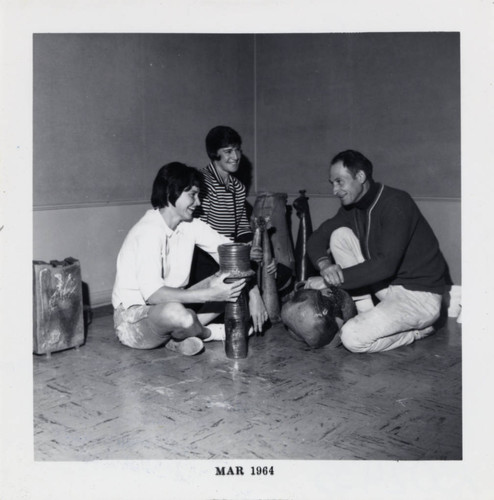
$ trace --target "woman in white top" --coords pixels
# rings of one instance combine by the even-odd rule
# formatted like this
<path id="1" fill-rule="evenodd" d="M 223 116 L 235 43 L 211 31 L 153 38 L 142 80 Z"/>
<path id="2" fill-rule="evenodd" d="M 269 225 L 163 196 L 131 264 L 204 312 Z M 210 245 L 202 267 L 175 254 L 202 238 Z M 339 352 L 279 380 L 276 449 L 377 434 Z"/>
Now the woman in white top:
<path id="1" fill-rule="evenodd" d="M 202 340 L 221 337 L 225 332 L 215 332 L 205 326 L 224 310 L 224 302 L 235 302 L 246 283 L 243 279 L 228 283 L 224 281 L 227 274 L 213 275 L 187 289 L 193 252 L 196 245 L 218 261 L 218 246 L 232 241 L 217 232 L 201 220 L 192 218 L 194 211 L 200 204 L 200 175 L 195 169 L 175 161 L 164 166 L 159 171 L 153 184 L 151 202 L 153 207 L 132 227 L 123 243 L 117 259 L 117 272 L 112 297 L 116 333 L 123 344 L 133 348 L 148 349 L 163 345 L 187 355 L 197 354 L 203 347 Z M 197 314 L 185 304 L 199 304 L 205 305 Z M 248 294 L 260 294 L 256 286 Z"/>

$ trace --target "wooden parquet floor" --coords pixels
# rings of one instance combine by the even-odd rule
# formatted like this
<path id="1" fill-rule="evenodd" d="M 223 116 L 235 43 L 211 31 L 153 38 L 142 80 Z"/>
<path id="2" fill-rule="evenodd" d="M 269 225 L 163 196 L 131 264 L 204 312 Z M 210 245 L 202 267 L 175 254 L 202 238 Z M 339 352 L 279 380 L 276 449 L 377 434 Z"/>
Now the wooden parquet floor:
<path id="1" fill-rule="evenodd" d="M 132 350 L 121 345 L 114 334 L 110 314 L 92 320 L 84 346 L 46 356 L 34 356 L 34 456 L 37 461 L 77 461 L 111 459 L 189 459 L 462 460 L 461 326 L 450 319 L 432 336 L 401 349 L 380 354 L 355 354 L 333 346 L 313 351 L 291 338 L 280 324 L 261 336 L 250 338 L 248 359 L 228 360 L 221 342 L 208 343 L 204 352 L 194 357 L 184 357 L 163 348 L 149 351 Z"/>

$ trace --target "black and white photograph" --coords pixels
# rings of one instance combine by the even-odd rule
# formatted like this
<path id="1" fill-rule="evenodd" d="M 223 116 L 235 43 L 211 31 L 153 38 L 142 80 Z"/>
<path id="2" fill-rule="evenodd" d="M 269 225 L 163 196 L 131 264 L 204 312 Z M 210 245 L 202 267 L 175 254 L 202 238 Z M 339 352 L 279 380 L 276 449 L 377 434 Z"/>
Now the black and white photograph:
<path id="1" fill-rule="evenodd" d="M 298 13 L 330 15 L 330 7 L 292 6 L 289 22 L 264 23 L 276 5 L 222 0 L 188 7 L 208 25 L 183 23 L 186 6 L 159 5 L 164 22 L 148 19 L 131 24 L 131 2 L 121 7 L 130 17 L 113 23 L 106 9 L 81 10 L 82 21 L 65 23 L 68 11 L 55 2 L 46 9 L 5 4 L 5 19 L 30 14 L 16 40 L 20 51 L 2 50 L 4 120 L 7 156 L 0 225 L 4 335 L 22 340 L 5 344 L 2 389 L 2 477 L 6 498 L 189 499 L 417 498 L 490 498 L 492 451 L 477 447 L 488 442 L 490 385 L 487 290 L 489 264 L 481 271 L 490 235 L 479 228 L 489 217 L 489 159 L 476 145 L 488 146 L 493 99 L 471 72 L 476 70 L 492 81 L 492 34 L 479 44 L 476 28 L 492 26 L 492 4 L 467 13 L 464 1 L 453 2 L 453 23 L 440 13 L 412 23 L 414 8 L 407 6 L 411 22 L 356 22 L 348 5 L 339 12 L 339 22 L 296 22 Z M 25 127 L 9 119 L 18 105 Z M 93 24 L 84 22 L 91 10 L 102 15 Z M 15 70 L 25 67 L 15 95 Z M 480 92 L 465 92 L 476 84 Z"/>

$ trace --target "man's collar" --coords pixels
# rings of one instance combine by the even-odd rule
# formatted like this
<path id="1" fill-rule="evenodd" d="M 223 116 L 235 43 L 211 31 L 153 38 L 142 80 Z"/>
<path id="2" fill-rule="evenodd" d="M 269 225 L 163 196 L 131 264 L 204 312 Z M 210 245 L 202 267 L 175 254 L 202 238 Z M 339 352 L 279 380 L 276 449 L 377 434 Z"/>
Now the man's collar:
<path id="1" fill-rule="evenodd" d="M 380 188 L 380 184 L 375 182 L 371 179 L 370 184 L 368 191 L 365 194 L 359 201 L 354 204 L 355 207 L 361 210 L 365 210 L 365 209 L 369 208 L 374 201 Z"/>

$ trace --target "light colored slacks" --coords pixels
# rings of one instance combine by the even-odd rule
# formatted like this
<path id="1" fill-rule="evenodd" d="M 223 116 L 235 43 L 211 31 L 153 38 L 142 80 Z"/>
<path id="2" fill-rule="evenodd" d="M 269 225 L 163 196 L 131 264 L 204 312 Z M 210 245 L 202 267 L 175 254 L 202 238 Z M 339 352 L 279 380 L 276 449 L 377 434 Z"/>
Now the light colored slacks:
<path id="1" fill-rule="evenodd" d="M 401 285 L 392 285 L 387 288 L 379 291 L 376 295 L 380 302 L 374 306 L 370 295 L 354 297 L 359 313 L 341 327 L 341 341 L 346 348 L 353 352 L 377 352 L 389 350 L 405 346 L 434 332 L 432 325 L 439 318 L 442 296 L 436 293 L 408 290 Z M 358 264 L 365 260 L 362 253 L 358 239 L 350 228 L 340 228 L 332 233 L 330 241 L 330 250 L 336 263 L 345 268 Z"/>

